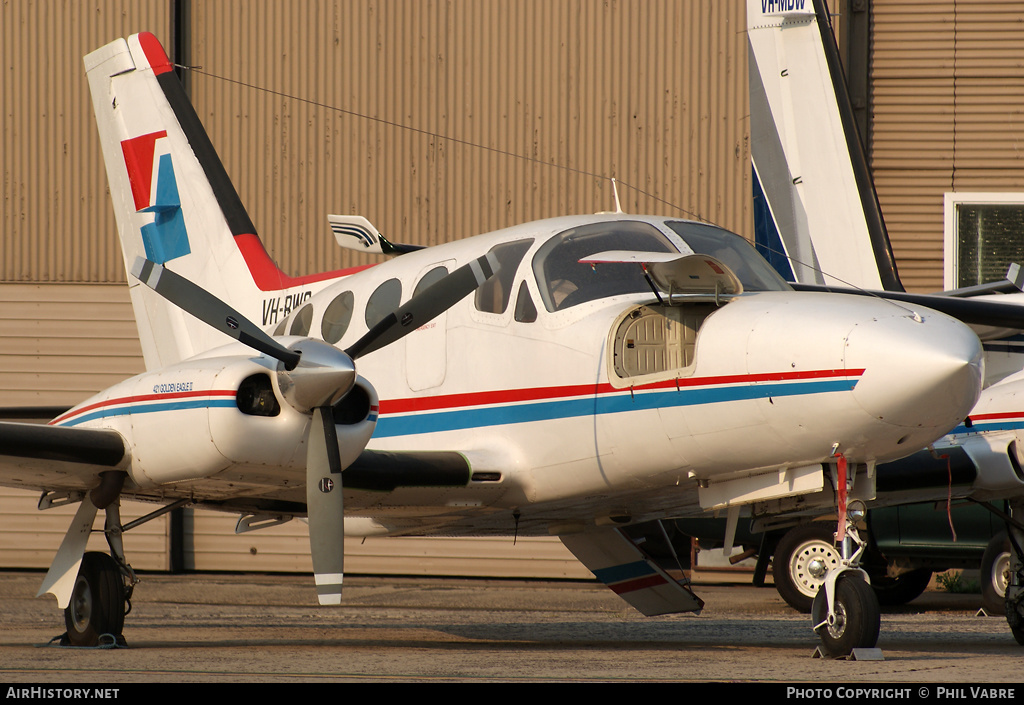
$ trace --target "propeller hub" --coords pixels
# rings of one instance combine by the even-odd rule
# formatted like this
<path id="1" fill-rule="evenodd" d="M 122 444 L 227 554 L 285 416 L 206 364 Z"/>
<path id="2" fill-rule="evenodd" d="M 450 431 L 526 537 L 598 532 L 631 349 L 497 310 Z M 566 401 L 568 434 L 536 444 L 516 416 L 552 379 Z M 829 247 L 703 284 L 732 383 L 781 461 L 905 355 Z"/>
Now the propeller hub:
<path id="1" fill-rule="evenodd" d="M 356 377 L 355 365 L 351 357 L 343 351 L 323 341 L 312 339 L 303 339 L 288 347 L 301 355 L 298 365 L 290 371 L 280 362 L 277 370 L 279 387 L 282 395 L 289 404 L 299 411 L 308 412 L 315 408 L 332 405 L 345 396 L 353 387 Z"/>

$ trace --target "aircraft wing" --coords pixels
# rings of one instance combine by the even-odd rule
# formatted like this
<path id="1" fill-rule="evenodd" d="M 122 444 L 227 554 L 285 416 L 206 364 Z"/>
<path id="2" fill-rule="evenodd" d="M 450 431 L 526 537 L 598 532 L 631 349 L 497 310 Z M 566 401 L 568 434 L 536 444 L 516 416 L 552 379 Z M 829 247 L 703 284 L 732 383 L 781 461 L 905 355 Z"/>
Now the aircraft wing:
<path id="1" fill-rule="evenodd" d="M 98 473 L 123 468 L 131 455 L 122 436 L 117 431 L 71 428 L 26 423 L 0 422 L 0 484 L 27 489 L 85 491 L 95 487 Z"/>

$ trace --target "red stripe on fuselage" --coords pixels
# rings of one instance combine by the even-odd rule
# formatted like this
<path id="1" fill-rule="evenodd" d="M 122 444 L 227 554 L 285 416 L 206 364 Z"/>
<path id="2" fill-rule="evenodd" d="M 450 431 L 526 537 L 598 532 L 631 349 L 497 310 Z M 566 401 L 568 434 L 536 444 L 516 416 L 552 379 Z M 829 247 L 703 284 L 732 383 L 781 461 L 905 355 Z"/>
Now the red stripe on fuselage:
<path id="1" fill-rule="evenodd" d="M 1007 419 L 1024 417 L 1024 411 L 1016 411 L 1012 412 L 1007 412 L 984 414 L 970 414 L 969 419 L 973 422 L 985 420 Z"/>
<path id="2" fill-rule="evenodd" d="M 390 400 L 381 400 L 381 414 L 393 414 L 442 409 L 544 400 L 548 399 L 628 392 L 630 388 L 617 388 L 608 383 L 598 384 L 591 384 L 493 391 Z M 768 373 L 673 379 L 632 387 L 633 393 L 653 390 L 749 383 L 808 380 L 835 377 L 860 377 L 865 369 L 849 370 L 826 370 Z"/>
<path id="3" fill-rule="evenodd" d="M 91 411 L 102 408 L 149 401 L 165 401 L 188 398 L 203 397 L 233 397 L 237 395 L 237 390 L 202 390 L 198 391 L 163 393 L 159 393 L 116 398 L 102 401 L 70 411 L 49 422 L 49 425 L 55 425 Z"/>

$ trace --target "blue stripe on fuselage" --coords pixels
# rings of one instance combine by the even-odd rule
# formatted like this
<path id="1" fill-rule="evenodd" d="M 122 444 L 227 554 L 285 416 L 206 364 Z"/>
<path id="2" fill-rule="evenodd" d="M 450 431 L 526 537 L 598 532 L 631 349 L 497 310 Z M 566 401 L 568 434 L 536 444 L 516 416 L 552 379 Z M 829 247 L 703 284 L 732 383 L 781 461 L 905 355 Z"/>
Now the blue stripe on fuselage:
<path id="1" fill-rule="evenodd" d="M 848 379 L 773 383 L 714 388 L 673 390 L 630 394 L 628 389 L 619 394 L 552 401 L 544 401 L 502 406 L 441 411 L 402 415 L 381 415 L 374 433 L 374 438 L 382 438 L 559 419 L 601 414 L 606 414 L 767 398 L 849 391 L 855 387 L 858 379 Z"/>
<path id="2" fill-rule="evenodd" d="M 76 417 L 69 421 L 58 425 L 66 427 L 74 426 L 90 420 L 128 415 L 133 415 L 166 411 L 219 407 L 236 407 L 236 402 L 234 398 L 228 399 L 203 399 L 182 401 L 162 402 L 129 405 L 117 407 L 105 408 Z"/>

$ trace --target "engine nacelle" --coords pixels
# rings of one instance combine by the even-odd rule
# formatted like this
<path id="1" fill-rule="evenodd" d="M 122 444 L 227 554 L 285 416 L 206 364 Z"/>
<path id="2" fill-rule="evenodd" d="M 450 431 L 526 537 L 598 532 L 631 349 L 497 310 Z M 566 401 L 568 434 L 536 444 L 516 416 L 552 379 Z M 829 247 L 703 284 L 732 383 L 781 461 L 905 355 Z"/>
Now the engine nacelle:
<path id="1" fill-rule="evenodd" d="M 87 401 L 66 417 L 69 424 L 115 429 L 125 437 L 131 450 L 130 476 L 140 488 L 212 477 L 231 468 L 231 477 L 244 478 L 247 469 L 252 472 L 297 473 L 296 483 L 303 482 L 310 414 L 296 410 L 281 398 L 276 378 L 276 361 L 251 354 L 224 354 L 194 358 L 161 370 L 140 374 Z M 353 389 L 336 406 L 335 416 L 342 464 L 345 468 L 359 456 L 372 436 L 376 424 L 379 401 L 374 389 L 364 378 L 357 378 Z"/>

